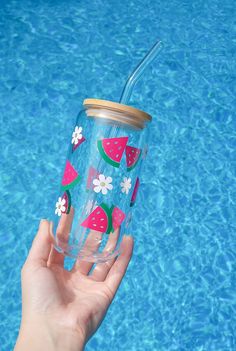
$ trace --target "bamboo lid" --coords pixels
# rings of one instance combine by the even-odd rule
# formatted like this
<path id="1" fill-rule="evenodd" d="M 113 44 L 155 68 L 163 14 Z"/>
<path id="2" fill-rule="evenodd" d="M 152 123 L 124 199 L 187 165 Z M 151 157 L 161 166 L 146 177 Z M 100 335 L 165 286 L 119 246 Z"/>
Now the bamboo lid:
<path id="1" fill-rule="evenodd" d="M 126 105 L 106 100 L 103 100 L 90 98 L 84 100 L 83 104 L 86 109 L 89 110 L 100 109 L 109 110 L 114 112 L 114 114 L 110 116 L 106 115 L 106 116 L 99 113 L 93 113 L 93 118 L 94 117 L 110 118 L 119 122 L 129 124 L 133 126 L 142 128 L 145 126 L 145 122 L 149 122 L 153 119 L 149 114 L 143 111 L 133 107 Z M 126 116 L 127 118 L 122 118 L 122 114 Z M 88 115 L 91 116 L 89 112 L 88 110 Z"/>

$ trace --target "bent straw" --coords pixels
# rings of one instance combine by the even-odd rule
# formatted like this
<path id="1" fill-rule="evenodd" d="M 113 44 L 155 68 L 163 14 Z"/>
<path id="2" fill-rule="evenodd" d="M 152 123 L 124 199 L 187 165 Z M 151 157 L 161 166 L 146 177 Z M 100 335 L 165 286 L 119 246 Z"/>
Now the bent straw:
<path id="1" fill-rule="evenodd" d="M 160 52 L 163 47 L 163 43 L 162 42 L 158 40 L 138 65 L 131 75 L 129 77 L 126 83 L 122 92 L 121 97 L 119 102 L 122 104 L 127 104 L 129 100 L 132 93 L 133 89 L 134 86 L 142 75 L 143 72 L 151 63 L 157 56 Z"/>

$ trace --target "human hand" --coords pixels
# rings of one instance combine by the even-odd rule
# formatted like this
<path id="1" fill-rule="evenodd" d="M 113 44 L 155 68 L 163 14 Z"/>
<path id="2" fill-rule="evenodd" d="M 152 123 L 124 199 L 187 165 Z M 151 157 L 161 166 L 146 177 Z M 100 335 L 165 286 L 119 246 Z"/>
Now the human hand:
<path id="1" fill-rule="evenodd" d="M 76 350 L 83 350 L 86 341 L 90 338 L 100 325 L 125 273 L 132 255 L 133 245 L 133 239 L 129 236 L 124 236 L 121 245 L 121 255 L 117 258 L 104 263 L 97 264 L 89 276 L 93 263 L 77 260 L 71 271 L 64 270 L 64 256 L 55 250 L 52 244 L 53 240 L 50 234 L 50 225 L 48 221 L 42 220 L 28 256 L 22 270 L 22 322 L 17 342 L 14 351 L 35 351 L 44 349 L 48 351 L 55 350 L 71 351 Z M 119 232 L 114 232 L 110 238 L 110 246 L 115 246 Z"/>

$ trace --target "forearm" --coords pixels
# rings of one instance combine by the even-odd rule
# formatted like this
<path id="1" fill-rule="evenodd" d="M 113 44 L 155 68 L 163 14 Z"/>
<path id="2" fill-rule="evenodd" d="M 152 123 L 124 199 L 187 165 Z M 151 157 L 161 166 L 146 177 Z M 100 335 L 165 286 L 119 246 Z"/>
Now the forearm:
<path id="1" fill-rule="evenodd" d="M 43 351 L 41 350 L 50 351 L 84 351 L 84 340 L 79 336 L 77 334 L 67 330 L 54 330 L 47 325 L 43 323 L 30 323 L 30 325 L 22 325 L 20 329 L 19 335 L 16 343 L 14 351 Z"/>

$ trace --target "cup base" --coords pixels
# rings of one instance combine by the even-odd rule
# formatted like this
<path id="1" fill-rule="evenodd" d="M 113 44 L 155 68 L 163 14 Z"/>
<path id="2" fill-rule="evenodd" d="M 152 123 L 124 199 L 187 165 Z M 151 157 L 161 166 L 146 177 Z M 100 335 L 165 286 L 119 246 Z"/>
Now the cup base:
<path id="1" fill-rule="evenodd" d="M 96 263 L 102 263 L 106 262 L 115 258 L 120 254 L 120 250 L 119 249 L 113 250 L 115 251 L 92 252 L 88 250 L 84 250 L 77 247 L 71 246 L 66 243 L 60 242 L 58 239 L 54 244 L 55 249 L 59 252 L 66 256 L 70 257 L 74 259 L 78 259 L 89 262 Z"/>

